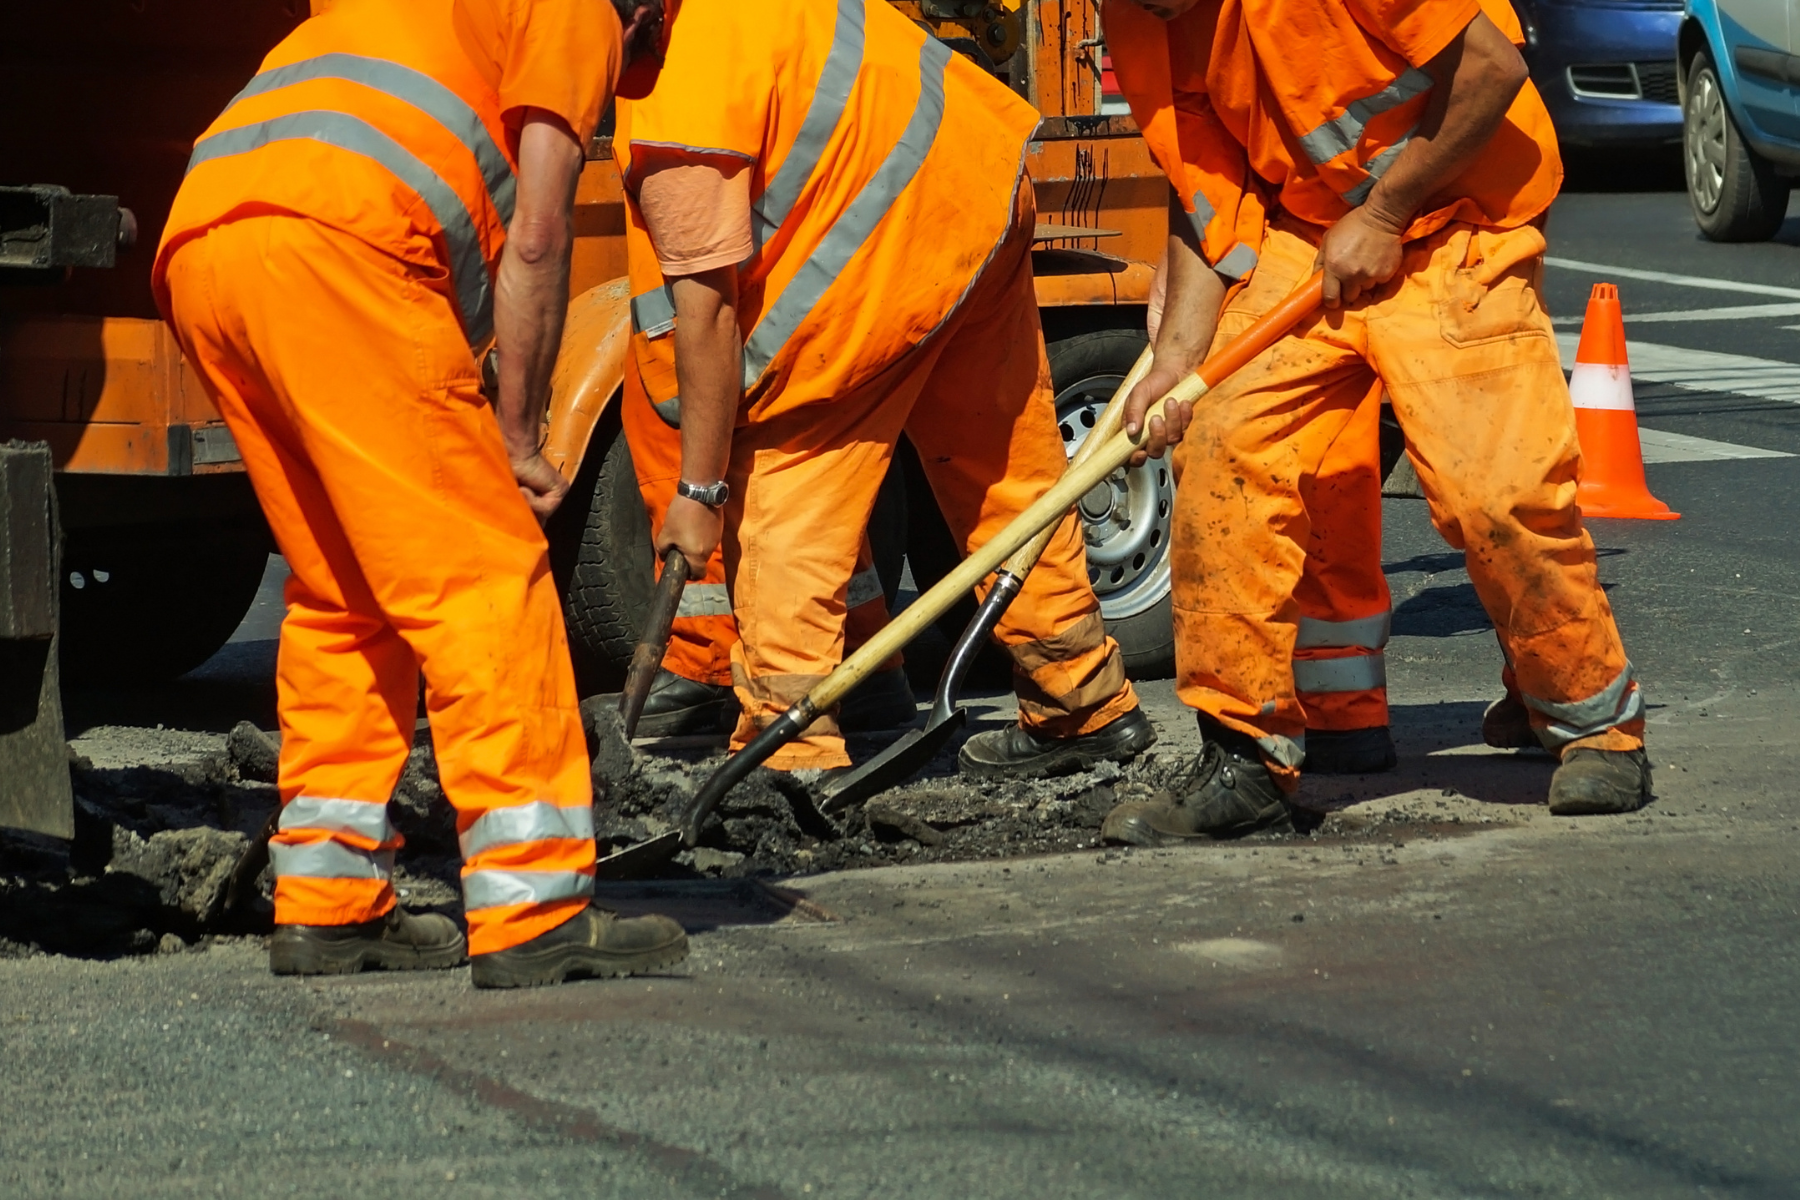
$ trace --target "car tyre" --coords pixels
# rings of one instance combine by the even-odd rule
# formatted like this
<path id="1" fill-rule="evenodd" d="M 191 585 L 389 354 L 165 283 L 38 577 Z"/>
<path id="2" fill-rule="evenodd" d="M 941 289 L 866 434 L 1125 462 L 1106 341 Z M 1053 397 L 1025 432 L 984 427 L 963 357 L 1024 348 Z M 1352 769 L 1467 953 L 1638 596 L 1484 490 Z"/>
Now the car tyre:
<path id="1" fill-rule="evenodd" d="M 1716 68 L 1704 50 L 1696 55 L 1690 67 L 1683 111 L 1683 158 L 1689 198 L 1698 227 L 1709 240 L 1720 242 L 1763 241 L 1773 236 L 1784 220 L 1790 188 L 1769 163 L 1750 148 L 1730 113 Z"/>

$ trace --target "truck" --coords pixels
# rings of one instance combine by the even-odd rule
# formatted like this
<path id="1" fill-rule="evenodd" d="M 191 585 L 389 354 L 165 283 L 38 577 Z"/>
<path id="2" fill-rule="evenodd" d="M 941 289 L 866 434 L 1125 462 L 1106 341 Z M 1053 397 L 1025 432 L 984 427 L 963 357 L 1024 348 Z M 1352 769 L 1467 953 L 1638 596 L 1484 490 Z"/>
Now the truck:
<path id="1" fill-rule="evenodd" d="M 49 443 L 65 540 L 61 572 L 64 680 L 124 682 L 173 678 L 204 662 L 228 640 L 255 598 L 273 547 L 231 435 L 155 311 L 148 268 L 193 142 L 250 76 L 267 50 L 329 0 L 68 0 L 18 10 L 0 53 L 0 93 L 10 117 L 0 135 L 0 329 L 0 438 Z M 1168 186 L 1128 115 L 1109 90 L 1096 0 L 886 0 L 1031 101 L 1042 115 L 1026 157 L 1040 217 L 1032 254 L 1064 445 L 1073 450 L 1145 345 L 1145 309 L 1167 236 Z M 570 306 L 548 416 L 547 453 L 574 485 L 547 529 L 579 677 L 587 693 L 616 687 L 628 662 L 655 571 L 650 532 L 618 414 L 629 341 L 624 199 L 606 120 L 590 144 L 577 195 Z M 1173 662 L 1168 545 L 1175 484 L 1166 462 L 1118 474 L 1081 503 L 1091 574 L 1107 622 L 1136 677 L 1168 674 Z M 899 586 L 903 560 L 923 588 L 955 561 L 946 530 L 903 447 L 870 528 L 889 593 Z"/>

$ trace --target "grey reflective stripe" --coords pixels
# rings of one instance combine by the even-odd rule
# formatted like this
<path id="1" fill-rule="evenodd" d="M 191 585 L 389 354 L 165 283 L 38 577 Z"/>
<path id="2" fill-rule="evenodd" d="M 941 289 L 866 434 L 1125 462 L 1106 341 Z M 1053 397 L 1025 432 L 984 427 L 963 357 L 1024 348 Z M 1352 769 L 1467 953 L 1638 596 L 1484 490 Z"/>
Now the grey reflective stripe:
<path id="1" fill-rule="evenodd" d="M 744 386 L 748 390 L 771 364 L 908 185 L 929 154 L 937 135 L 945 106 L 944 75 L 952 51 L 936 38 L 926 37 L 920 56 L 921 94 L 911 118 L 893 149 L 848 207 L 840 215 L 747 339 L 744 349 Z"/>
<path id="2" fill-rule="evenodd" d="M 515 206 L 516 178 L 504 155 L 473 108 L 457 94 L 432 77 L 413 68 L 387 60 L 344 53 L 329 53 L 262 72 L 252 78 L 231 103 L 306 81 L 330 78 L 361 84 L 399 99 L 433 118 L 472 152 L 482 173 L 490 199 L 505 224 L 510 224 Z"/>
<path id="3" fill-rule="evenodd" d="M 1386 686 L 1385 659 L 1380 652 L 1341 658 L 1295 660 L 1292 664 L 1296 691 L 1302 693 L 1334 693 L 1382 689 Z"/>
<path id="4" fill-rule="evenodd" d="M 1540 732 L 1540 738 L 1548 748 L 1554 749 L 1577 739 L 1598 734 L 1614 726 L 1637 719 L 1643 712 L 1643 692 L 1633 687 L 1635 672 L 1629 661 L 1616 678 L 1600 692 L 1584 700 L 1562 703 L 1541 700 L 1527 694 L 1521 696 L 1527 706 L 1551 718 L 1552 724 Z"/>
<path id="5" fill-rule="evenodd" d="M 392 877 L 395 852 L 391 850 L 365 851 L 333 841 L 293 845 L 274 842 L 269 846 L 270 860 L 278 877 L 305 878 L 388 880 Z"/>
<path id="6" fill-rule="evenodd" d="M 1297 739 L 1278 735 L 1270 735 L 1256 739 L 1256 744 L 1269 759 L 1282 766 L 1292 768 L 1298 767 L 1303 762 L 1305 754 L 1305 736 L 1303 732 Z"/>
<path id="7" fill-rule="evenodd" d="M 577 872 L 554 871 L 481 870 L 468 873 L 462 878 L 466 911 L 530 903 L 545 903 L 558 900 L 588 897 L 593 894 L 593 875 Z"/>
<path id="8" fill-rule="evenodd" d="M 1417 68 L 1409 67 L 1395 81 L 1372 95 L 1350 103 L 1343 114 L 1325 122 L 1298 140 L 1313 163 L 1322 165 L 1352 149 L 1358 144 L 1368 121 L 1377 115 L 1406 102 L 1432 88 L 1432 77 Z"/>
<path id="9" fill-rule="evenodd" d="M 1253 271 L 1258 261 L 1256 253 L 1247 246 L 1239 243 L 1218 262 L 1212 266 L 1216 272 L 1235 281 L 1243 279 Z"/>
<path id="10" fill-rule="evenodd" d="M 885 590 L 879 575 L 873 566 L 853 574 L 847 588 L 846 605 L 850 610 L 885 596 Z"/>
<path id="11" fill-rule="evenodd" d="M 379 843 L 394 840 L 395 832 L 389 820 L 386 803 L 299 796 L 286 804 L 281 811 L 278 826 L 280 830 L 312 829 L 357 835 Z"/>
<path id="12" fill-rule="evenodd" d="M 483 343 L 492 331 L 492 290 L 477 228 L 463 200 L 438 174 L 385 133 L 360 118 L 333 111 L 316 110 L 293 113 L 216 134 L 197 143 L 186 169 L 190 172 L 208 161 L 251 152 L 277 141 L 306 139 L 322 142 L 374 160 L 420 196 L 444 232 L 451 276 L 465 330 L 471 344 Z"/>
<path id="13" fill-rule="evenodd" d="M 1389 610 L 1369 617 L 1342 621 L 1330 621 L 1302 616 L 1299 620 L 1296 649 L 1359 647 L 1377 651 L 1387 644 L 1391 630 L 1392 614 Z"/>
<path id="14" fill-rule="evenodd" d="M 546 839 L 591 839 L 595 836 L 592 806 L 563 807 L 541 801 L 511 807 L 491 810 L 476 820 L 458 839 L 465 860 L 493 848 L 530 843 Z"/>
<path id="15" fill-rule="evenodd" d="M 733 610 L 727 589 L 724 584 L 701 584 L 689 583 L 684 589 L 677 611 L 677 617 L 693 617 L 731 615 Z"/>
<path id="16" fill-rule="evenodd" d="M 1410 130 L 1366 165 L 1367 177 L 1343 195 L 1344 200 L 1353 207 L 1361 205 L 1367 198 L 1374 185 L 1392 165 L 1411 138 L 1414 130 Z"/>
<path id="17" fill-rule="evenodd" d="M 671 287 L 666 283 L 655 290 L 633 296 L 630 303 L 633 332 L 654 339 L 673 330 L 676 320 Z"/>
<path id="18" fill-rule="evenodd" d="M 1215 209 L 1203 192 L 1196 191 L 1192 197 L 1193 210 L 1189 214 L 1190 222 L 1200 243 L 1204 242 L 1207 228 L 1215 214 Z"/>
<path id="19" fill-rule="evenodd" d="M 861 69 L 864 43 L 865 0 L 839 0 L 834 36 L 803 123 L 779 170 L 767 183 L 753 210 L 753 235 L 757 249 L 783 223 L 818 166 L 825 149 L 840 122 Z"/>

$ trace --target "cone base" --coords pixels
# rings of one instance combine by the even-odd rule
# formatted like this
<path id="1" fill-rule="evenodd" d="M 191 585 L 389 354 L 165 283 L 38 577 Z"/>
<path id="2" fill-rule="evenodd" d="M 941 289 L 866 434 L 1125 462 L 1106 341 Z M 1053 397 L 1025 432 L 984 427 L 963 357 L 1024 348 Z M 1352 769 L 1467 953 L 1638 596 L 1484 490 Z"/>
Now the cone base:
<path id="1" fill-rule="evenodd" d="M 1576 424 L 1583 457 L 1577 502 L 1584 516 L 1653 520 L 1674 520 L 1680 516 L 1650 493 L 1645 477 L 1635 412 L 1630 409 L 1605 409 L 1575 408 Z"/>

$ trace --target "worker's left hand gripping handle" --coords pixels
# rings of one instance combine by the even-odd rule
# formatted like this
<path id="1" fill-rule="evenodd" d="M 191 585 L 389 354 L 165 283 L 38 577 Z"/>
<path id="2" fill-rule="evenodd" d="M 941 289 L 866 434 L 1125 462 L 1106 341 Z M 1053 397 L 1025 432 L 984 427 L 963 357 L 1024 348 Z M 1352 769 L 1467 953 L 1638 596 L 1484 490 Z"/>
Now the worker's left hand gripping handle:
<path id="1" fill-rule="evenodd" d="M 696 846 L 701 828 L 723 797 L 755 768 L 763 763 L 777 750 L 802 734 L 819 714 L 807 697 L 802 699 L 765 728 L 745 747 L 726 761 L 707 781 L 695 798 L 680 825 L 683 842 L 689 848 Z"/>

